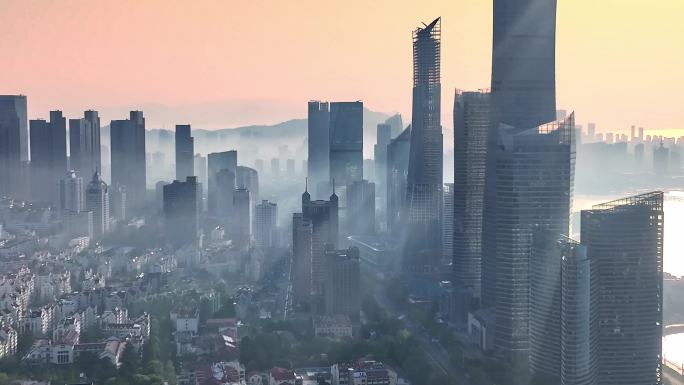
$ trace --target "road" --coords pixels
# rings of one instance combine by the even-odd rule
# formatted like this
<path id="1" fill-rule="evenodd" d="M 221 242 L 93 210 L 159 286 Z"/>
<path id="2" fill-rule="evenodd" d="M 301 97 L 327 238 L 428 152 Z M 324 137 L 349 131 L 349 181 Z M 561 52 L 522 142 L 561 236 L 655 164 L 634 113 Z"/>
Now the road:
<path id="1" fill-rule="evenodd" d="M 446 350 L 438 343 L 432 343 L 431 338 L 422 327 L 405 317 L 404 322 L 407 329 L 417 340 L 420 348 L 428 359 L 428 361 L 434 369 L 449 377 L 457 380 L 458 384 L 467 385 L 473 385 L 471 381 L 466 377 L 464 372 L 459 370 L 451 364 L 450 356 Z M 393 316 L 397 317 L 401 315 L 399 311 L 383 293 L 377 293 L 376 298 L 381 306 Z"/>

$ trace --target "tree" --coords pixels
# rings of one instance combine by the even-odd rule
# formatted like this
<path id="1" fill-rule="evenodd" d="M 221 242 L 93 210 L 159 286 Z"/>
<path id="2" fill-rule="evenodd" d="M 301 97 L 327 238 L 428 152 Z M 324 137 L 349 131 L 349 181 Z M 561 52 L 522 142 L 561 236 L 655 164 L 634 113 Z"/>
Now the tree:
<path id="1" fill-rule="evenodd" d="M 176 385 L 176 381 L 177 383 L 175 368 L 172 361 L 171 360 L 167 360 L 164 366 L 164 379 L 167 381 L 169 385 Z"/>
<path id="2" fill-rule="evenodd" d="M 130 343 L 126 343 L 126 345 L 122 353 L 121 360 L 121 365 L 119 368 L 119 374 L 130 378 L 133 374 L 137 372 L 139 365 L 139 358 L 137 353 L 134 347 Z"/>

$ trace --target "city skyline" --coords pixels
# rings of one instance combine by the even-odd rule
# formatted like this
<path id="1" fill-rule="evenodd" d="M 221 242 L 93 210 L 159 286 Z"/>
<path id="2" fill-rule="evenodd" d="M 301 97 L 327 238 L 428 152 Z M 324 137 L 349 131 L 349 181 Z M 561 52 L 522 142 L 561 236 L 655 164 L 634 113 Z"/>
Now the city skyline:
<path id="1" fill-rule="evenodd" d="M 188 121 L 198 128 L 224 128 L 238 125 L 269 123 L 306 116 L 306 107 L 300 103 L 312 97 L 331 100 L 363 100 L 371 110 L 402 113 L 410 120 L 410 91 L 404 75 L 411 65 L 410 50 L 404 43 L 406 32 L 418 26 L 416 20 L 429 20 L 442 14 L 451 28 L 444 28 L 443 97 L 446 106 L 453 103 L 453 89 L 480 89 L 489 85 L 492 29 L 490 2 L 461 1 L 457 2 L 434 1 L 419 5 L 377 3 L 358 12 L 357 7 L 338 7 L 338 11 L 359 26 L 351 30 L 314 7 L 302 7 L 303 11 L 280 18 L 284 11 L 279 4 L 259 3 L 235 7 L 213 1 L 189 11 L 175 5 L 159 7 L 157 2 L 138 3 L 100 2 L 97 6 L 81 7 L 82 1 L 51 3 L 6 1 L 6 10 L 0 18 L 7 31 L 0 39 L 0 45 L 14 52 L 0 67 L 1 93 L 29 95 L 29 117 L 38 118 L 55 108 L 63 109 L 65 116 L 76 116 L 90 108 L 100 111 L 104 123 L 133 109 L 143 109 L 149 117 L 148 128 L 167 127 Z M 682 120 L 675 98 L 661 97 L 677 93 L 682 81 L 676 72 L 682 61 L 670 48 L 681 45 L 682 27 L 674 16 L 684 11 L 684 4 L 675 0 L 663 0 L 656 4 L 643 0 L 578 1 L 558 3 L 557 83 L 559 108 L 575 107 L 579 122 L 596 121 L 600 130 L 627 131 L 632 123 L 652 129 L 676 128 Z M 72 17 L 80 17 L 85 35 L 66 24 Z M 172 28 L 188 29 L 182 39 L 167 40 Z M 253 37 L 248 43 L 232 37 L 240 29 Z M 259 48 L 277 37 L 285 42 L 265 51 Z M 142 60 L 125 63 L 123 52 L 137 53 Z M 50 23 L 33 23 L 30 32 L 24 26 L 29 16 Z M 305 53 L 314 43 L 321 54 L 313 58 Z M 452 126 L 444 110 L 445 134 L 450 137 Z M 114 28 L 124 17 L 131 31 Z M 659 88 L 659 98 L 633 96 L 652 94 L 653 87 Z M 650 107 L 660 113 L 647 116 L 639 112 Z M 130 94 L 129 82 L 138 84 L 135 95 Z M 56 54 L 63 59 L 45 61 L 46 55 Z M 234 60 L 232 52 L 241 52 L 243 60 Z M 258 75 L 261 80 L 252 86 L 250 79 Z M 334 35 L 337 44 L 325 44 Z M 90 55 L 82 55 L 83 47 L 88 47 Z M 96 38 L 108 44 L 91 44 Z M 251 23 L 258 13 L 261 23 Z M 612 16 L 618 6 L 620 18 Z M 151 24 L 151 17 L 164 22 Z M 250 87 L 242 87 L 244 81 L 250 81 Z M 235 89 L 243 89 L 237 99 Z M 669 54 L 669 61 L 658 60 Z M 293 60 L 278 60 L 285 55 Z M 110 66 L 95 65 L 106 61 Z M 365 44 L 356 43 L 363 36 Z M 396 65 L 386 66 L 388 60 Z"/>

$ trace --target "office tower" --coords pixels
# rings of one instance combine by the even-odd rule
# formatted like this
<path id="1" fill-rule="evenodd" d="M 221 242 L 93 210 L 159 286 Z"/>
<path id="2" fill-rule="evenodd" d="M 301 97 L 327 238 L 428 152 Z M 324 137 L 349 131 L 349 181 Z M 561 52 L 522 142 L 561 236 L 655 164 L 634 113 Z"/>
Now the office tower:
<path id="1" fill-rule="evenodd" d="M 277 205 L 266 200 L 263 201 L 255 206 L 254 225 L 254 236 L 256 246 L 262 248 L 269 248 L 277 246 Z"/>
<path id="2" fill-rule="evenodd" d="M 652 192 L 597 205 L 581 212 L 581 243 L 586 246 L 591 265 L 591 275 L 596 315 L 597 355 L 594 359 L 597 364 L 596 384 L 614 385 L 659 384 L 661 380 L 661 364 L 663 305 L 663 192 Z"/>
<path id="3" fill-rule="evenodd" d="M 311 294 L 311 267 L 312 257 L 311 253 L 312 249 L 312 233 L 313 227 L 309 220 L 304 219 L 303 213 L 293 213 L 292 231 L 293 259 L 292 273 L 293 292 L 295 304 L 300 305 L 309 302 Z"/>
<path id="4" fill-rule="evenodd" d="M 303 220 L 311 223 L 312 230 L 311 239 L 311 285 L 310 292 L 315 298 L 323 294 L 325 247 L 328 243 L 336 247 L 338 243 L 339 233 L 339 220 L 338 216 L 339 204 L 338 198 L 334 191 L 328 201 L 320 200 L 311 200 L 311 197 L 307 189 L 302 195 L 302 206 Z"/>
<path id="5" fill-rule="evenodd" d="M 250 192 L 246 188 L 243 187 L 235 189 L 233 196 L 234 216 L 233 227 L 234 225 L 233 239 L 237 245 L 249 245 L 251 237 L 252 221 L 252 216 Z"/>
<path id="6" fill-rule="evenodd" d="M 529 325 L 529 277 L 528 273 L 531 233 L 533 226 L 542 226 L 556 234 L 568 236 L 574 173 L 574 113 L 566 121 L 550 123 L 537 128 L 519 131 L 515 127 L 501 126 L 496 134 L 495 144 L 489 143 L 491 163 L 487 165 L 482 247 L 482 275 L 481 290 L 483 307 L 495 309 L 496 324 L 495 345 L 504 358 L 515 363 L 526 362 L 529 351 L 528 329 Z"/>
<path id="7" fill-rule="evenodd" d="M 235 175 L 237 167 L 237 151 L 233 150 L 217 153 L 210 153 L 208 156 L 208 210 L 210 215 L 216 215 L 217 204 L 217 200 L 220 195 L 227 192 L 217 187 L 216 174 L 220 171 L 225 169 L 230 171 Z M 233 186 L 230 191 L 234 190 L 235 186 Z"/>
<path id="8" fill-rule="evenodd" d="M 136 210 L 144 206 L 146 193 L 146 164 L 145 141 L 145 119 L 142 111 L 131 111 L 128 120 L 111 120 L 111 177 L 112 185 L 124 186 L 126 190 L 126 203 L 129 208 Z"/>
<path id="9" fill-rule="evenodd" d="M 560 373 L 561 385 L 596 385 L 595 378 L 596 363 L 594 359 L 596 352 L 596 336 L 592 335 L 590 326 L 594 320 L 591 290 L 591 266 L 586 247 L 571 240 L 561 241 L 561 278 L 560 337 Z"/>
<path id="10" fill-rule="evenodd" d="M 459 288 L 472 292 L 475 298 L 480 298 L 482 237 L 484 205 L 485 173 L 487 154 L 487 145 L 490 123 L 490 94 L 486 92 L 462 92 L 456 91 L 453 111 L 454 127 L 454 150 L 453 219 L 453 281 Z"/>
<path id="11" fill-rule="evenodd" d="M 278 158 L 274 158 L 272 159 L 271 160 L 271 174 L 272 178 L 276 180 L 280 178 L 280 170 L 281 172 L 280 165 L 280 161 Z"/>
<path id="12" fill-rule="evenodd" d="M 96 170 L 93 174 L 91 182 L 87 185 L 85 196 L 85 202 L 86 210 L 92 212 L 93 232 L 93 238 L 100 238 L 109 231 L 110 225 L 110 198 L 108 186 L 100 177 L 98 172 Z"/>
<path id="13" fill-rule="evenodd" d="M 262 159 L 256 159 L 254 168 L 256 169 L 258 173 L 263 174 L 264 172 L 264 160 Z"/>
<path id="14" fill-rule="evenodd" d="M 180 247 L 190 244 L 195 244 L 199 236 L 199 188 L 196 177 L 192 176 L 186 178 L 185 182 L 175 180 L 163 188 L 163 204 L 165 235 L 168 242 L 175 247 Z"/>
<path id="15" fill-rule="evenodd" d="M 202 192 L 203 198 L 207 188 L 208 169 L 207 168 L 207 158 L 199 154 L 195 154 L 193 164 L 194 171 L 194 175 L 197 176 L 197 180 L 201 187 L 200 188 Z"/>
<path id="16" fill-rule="evenodd" d="M 79 175 L 84 175 L 89 176 L 102 169 L 101 158 L 100 121 L 97 111 L 88 110 L 84 112 L 84 117 L 79 119 L 69 119 L 70 168 L 78 172 Z"/>
<path id="17" fill-rule="evenodd" d="M 659 146 L 653 152 L 653 167 L 655 175 L 665 175 L 669 174 L 669 163 L 670 153 L 669 149 L 664 147 L 662 141 Z"/>
<path id="18" fill-rule="evenodd" d="M 363 161 L 363 165 L 364 175 L 367 180 L 371 181 L 375 181 L 375 164 L 374 159 L 364 159 Z"/>
<path id="19" fill-rule="evenodd" d="M 562 384 L 592 385 L 595 366 L 593 356 L 596 347 L 595 338 L 591 333 L 591 325 L 594 319 L 592 315 L 590 266 L 586 247 L 573 240 L 542 227 L 535 227 L 530 254 L 530 292 L 529 296 L 530 310 L 530 325 L 529 329 L 530 347 L 529 370 L 535 375 L 552 379 L 561 379 Z"/>
<path id="20" fill-rule="evenodd" d="M 67 170 L 66 121 L 61 111 L 50 111 L 50 121 L 40 120 L 30 120 L 31 160 L 31 188 L 33 199 L 40 202 L 56 203 L 57 197 L 57 184 Z"/>
<path id="21" fill-rule="evenodd" d="M 403 264 L 404 271 L 414 276 L 432 275 L 440 271 L 442 248 L 441 220 L 443 175 L 443 143 L 441 121 L 441 99 L 440 68 L 441 36 L 440 17 L 428 25 L 415 30 L 413 36 L 413 100 L 411 134 L 408 176 L 408 230 L 404 249 Z M 431 283 L 436 281 L 428 279 Z"/>
<path id="22" fill-rule="evenodd" d="M 222 169 L 214 175 L 215 186 L 213 190 L 214 196 L 214 203 L 215 207 L 212 213 L 224 226 L 228 226 L 231 220 L 235 222 L 234 211 L 234 199 L 236 184 L 235 182 L 236 178 L 235 173 L 229 169 Z"/>
<path id="23" fill-rule="evenodd" d="M 493 35 L 492 80 L 491 84 L 492 98 L 498 117 L 496 121 L 523 130 L 536 127 L 556 120 L 555 65 L 556 0 L 495 0 L 493 8 Z"/>
<path id="24" fill-rule="evenodd" d="M 237 166 L 236 187 L 243 187 L 247 188 L 250 192 L 250 196 L 252 200 L 252 205 L 259 201 L 259 183 L 258 172 L 254 169 L 248 167 L 242 166 Z"/>
<path id="25" fill-rule="evenodd" d="M 375 184 L 365 180 L 354 182 L 347 187 L 347 210 L 346 214 L 347 234 L 354 235 L 371 235 L 375 233 Z"/>
<path id="26" fill-rule="evenodd" d="M 355 102 L 334 102 L 330 104 L 330 151 L 329 155 L 330 175 L 330 182 L 334 181 L 338 186 L 346 186 L 352 183 L 363 179 L 363 103 L 359 101 Z"/>
<path id="27" fill-rule="evenodd" d="M 391 139 L 395 138 L 403 132 L 404 128 L 402 118 L 400 114 L 396 114 L 390 117 L 391 118 L 386 119 L 385 124 L 389 124 L 391 127 Z"/>
<path id="28" fill-rule="evenodd" d="M 307 164 L 308 174 L 308 178 L 313 187 L 329 181 L 330 131 L 330 111 L 328 102 L 313 101 L 308 102 L 308 160 Z"/>
<path id="29" fill-rule="evenodd" d="M 176 180 L 183 180 L 189 176 L 197 175 L 194 172 L 194 139 L 191 135 L 191 125 L 176 125 L 175 132 L 175 151 L 176 173 Z"/>
<path id="30" fill-rule="evenodd" d="M 24 194 L 26 186 L 22 182 L 22 175 L 21 171 L 25 164 L 29 159 L 29 131 L 27 115 L 27 101 L 26 96 L 20 95 L 0 95 L 0 182 L 0 194 L 12 194 L 16 196 Z"/>
<path id="31" fill-rule="evenodd" d="M 636 128 L 633 124 L 631 127 L 630 134 L 630 140 L 634 141 L 636 138 Z"/>
<path id="32" fill-rule="evenodd" d="M 390 233 L 398 239 L 403 239 L 406 220 L 406 209 L 407 185 L 411 130 L 410 125 L 398 136 L 392 140 L 388 146 L 387 162 L 387 226 Z"/>
<path id="33" fill-rule="evenodd" d="M 120 185 L 115 185 L 111 187 L 110 192 L 111 204 L 110 217 L 112 220 L 121 221 L 127 219 L 127 214 L 126 191 L 125 187 Z"/>
<path id="34" fill-rule="evenodd" d="M 612 133 L 606 133 L 605 136 L 605 141 L 610 144 L 614 142 L 614 134 Z"/>
<path id="35" fill-rule="evenodd" d="M 59 193 L 58 208 L 62 213 L 71 212 L 79 212 L 85 209 L 85 202 L 83 180 L 80 176 L 77 176 L 76 172 L 70 169 L 66 174 L 59 182 Z"/>
<path id="36" fill-rule="evenodd" d="M 387 149 L 392 139 L 392 126 L 387 123 L 377 125 L 376 142 L 374 149 L 375 173 L 374 180 L 378 188 L 377 189 L 378 197 L 384 200 L 386 199 L 387 167 Z"/>
<path id="37" fill-rule="evenodd" d="M 442 238 L 442 259 L 441 264 L 446 265 L 451 264 L 453 260 L 453 243 L 454 221 L 454 183 L 445 183 L 443 189 L 443 207 L 442 211 L 443 215 Z"/>
<path id="38" fill-rule="evenodd" d="M 357 247 L 352 247 L 346 250 L 335 250 L 332 245 L 327 245 L 325 249 L 325 282 L 324 286 L 325 312 L 328 315 L 346 315 L 353 319 L 358 319 L 360 312 L 361 295 L 360 284 L 360 272 L 359 251 Z"/>
<path id="39" fill-rule="evenodd" d="M 643 141 L 644 139 L 644 129 L 643 127 L 639 127 L 638 129 L 639 137 L 638 136 L 639 141 Z"/>
<path id="40" fill-rule="evenodd" d="M 587 134 L 589 138 L 590 142 L 593 142 L 595 138 L 596 133 L 595 130 L 595 123 L 589 123 L 588 126 L 588 130 Z"/>
<path id="41" fill-rule="evenodd" d="M 286 171 L 287 175 L 289 178 L 293 178 L 295 175 L 295 160 L 293 159 L 287 159 L 286 162 Z"/>

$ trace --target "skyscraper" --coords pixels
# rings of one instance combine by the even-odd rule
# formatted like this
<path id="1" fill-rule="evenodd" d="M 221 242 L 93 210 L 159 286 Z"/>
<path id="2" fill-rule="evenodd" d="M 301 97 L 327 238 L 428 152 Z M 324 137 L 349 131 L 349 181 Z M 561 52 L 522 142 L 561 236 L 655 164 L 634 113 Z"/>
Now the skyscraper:
<path id="1" fill-rule="evenodd" d="M 165 234 L 169 243 L 176 247 L 182 247 L 182 246 L 195 243 L 199 236 L 199 187 L 195 176 L 186 177 L 185 183 L 175 180 L 170 184 L 163 187 L 163 206 L 165 230 Z"/>
<path id="2" fill-rule="evenodd" d="M 324 285 L 325 313 L 328 315 L 346 315 L 353 319 L 358 319 L 360 312 L 361 295 L 360 284 L 360 271 L 359 252 L 358 248 L 354 247 L 344 250 L 335 250 L 332 245 L 327 245 L 325 249 L 325 281 Z"/>
<path id="3" fill-rule="evenodd" d="M 490 97 L 488 92 L 456 92 L 454 106 L 454 140 L 453 231 L 453 282 L 462 289 L 470 290 L 476 298 L 480 298 L 481 274 L 481 252 L 485 180 L 485 170 L 487 155 L 487 145 L 490 123 Z"/>
<path id="4" fill-rule="evenodd" d="M 385 123 L 377 125 L 376 144 L 374 147 L 375 175 L 374 180 L 377 187 L 377 195 L 384 200 L 386 195 L 387 171 L 387 157 L 388 145 L 390 144 L 392 137 L 392 127 L 390 124 Z"/>
<path id="5" fill-rule="evenodd" d="M 110 225 L 110 199 L 108 186 L 100 177 L 98 172 L 94 172 L 91 182 L 87 186 L 85 195 L 86 201 L 86 210 L 92 212 L 93 224 L 93 236 L 96 238 L 100 238 L 109 231 Z"/>
<path id="6" fill-rule="evenodd" d="M 50 121 L 40 120 L 30 120 L 31 155 L 31 191 L 34 200 L 41 202 L 56 203 L 57 199 L 57 184 L 67 170 L 66 120 L 63 116 L 61 111 L 50 111 Z"/>
<path id="7" fill-rule="evenodd" d="M 404 129 L 402 117 L 400 114 L 396 114 L 388 118 L 385 122 L 385 124 L 389 124 L 391 127 L 391 139 L 393 139 L 397 137 Z"/>
<path id="8" fill-rule="evenodd" d="M 549 383 L 554 382 L 569 385 L 595 385 L 594 379 L 596 339 L 591 326 L 594 321 L 591 290 L 591 270 L 586 247 L 571 239 L 559 235 L 542 227 L 537 227 L 534 232 L 530 260 L 530 352 L 529 369 L 536 377 L 546 379 Z"/>
<path id="9" fill-rule="evenodd" d="M 233 239 L 236 244 L 241 245 L 248 245 L 251 239 L 252 221 L 252 209 L 251 204 L 250 191 L 243 187 L 241 187 L 236 189 L 233 195 L 234 216 L 233 223 Z"/>
<path id="10" fill-rule="evenodd" d="M 663 323 L 663 192 L 652 192 L 597 205 L 581 212 L 581 240 L 586 247 L 591 266 L 591 277 L 594 290 L 597 321 L 594 325 L 598 345 L 596 361 L 597 365 L 597 385 L 619 385 L 657 384 L 661 382 L 661 360 Z"/>
<path id="11" fill-rule="evenodd" d="M 194 170 L 194 139 L 191 135 L 191 125 L 176 125 L 175 132 L 175 151 L 176 173 L 176 180 L 184 180 L 186 177 L 195 175 Z"/>
<path id="12" fill-rule="evenodd" d="M 497 121 L 515 127 L 519 130 L 529 129 L 556 120 L 555 65 L 556 4 L 558 0 L 495 0 L 493 7 L 493 51 L 491 88 L 492 92 L 492 100 L 496 109 Z"/>
<path id="13" fill-rule="evenodd" d="M 59 192 L 58 207 L 61 212 L 78 212 L 84 210 L 85 206 L 85 202 L 83 180 L 80 176 L 77 175 L 75 171 L 71 170 L 66 173 L 66 174 L 59 182 Z"/>
<path id="14" fill-rule="evenodd" d="M 529 348 L 529 273 L 532 230 L 535 226 L 541 226 L 560 236 L 568 236 L 574 171 L 574 113 L 565 120 L 522 131 L 510 126 L 500 126 L 495 144 L 490 143 L 488 157 L 492 157 L 491 164 L 487 165 L 482 247 L 482 307 L 495 309 L 496 323 L 495 342 L 496 347 L 507 360 L 526 365 Z"/>
<path id="15" fill-rule="evenodd" d="M 375 184 L 365 180 L 354 182 L 347 187 L 347 192 L 346 233 L 352 235 L 371 235 L 375 233 Z"/>
<path id="16" fill-rule="evenodd" d="M 308 174 L 308 178 L 312 186 L 316 187 L 324 183 L 328 184 L 329 178 L 330 128 L 330 111 L 328 102 L 313 101 L 308 102 L 308 162 L 307 166 Z"/>
<path id="17" fill-rule="evenodd" d="M 242 166 L 237 166 L 236 187 L 243 187 L 247 188 L 250 192 L 250 196 L 253 204 L 259 201 L 259 179 L 257 170 L 248 167 Z"/>
<path id="18" fill-rule="evenodd" d="M 266 248 L 275 247 L 277 243 L 277 204 L 264 200 L 255 206 L 254 223 L 254 230 L 255 246 L 262 248 Z"/>
<path id="19" fill-rule="evenodd" d="M 18 195 L 23 194 L 26 186 L 23 186 L 21 178 L 21 171 L 22 167 L 29 159 L 29 131 L 27 115 L 27 101 L 26 96 L 20 95 L 0 95 L 0 182 L 0 193 L 8 193 Z"/>
<path id="20" fill-rule="evenodd" d="M 112 185 L 124 186 L 126 190 L 126 203 L 129 208 L 138 209 L 145 203 L 146 193 L 146 164 L 145 141 L 145 119 L 142 111 L 131 111 L 128 120 L 113 120 L 110 127 L 111 131 L 111 177 Z"/>
<path id="21" fill-rule="evenodd" d="M 111 205 L 110 216 L 112 220 L 121 221 L 127 219 L 126 204 L 126 190 L 124 186 L 119 185 L 111 186 L 110 193 Z"/>
<path id="22" fill-rule="evenodd" d="M 359 101 L 355 102 L 334 102 L 330 104 L 330 151 L 329 155 L 330 173 L 330 182 L 334 181 L 338 186 L 346 186 L 352 183 L 363 179 L 363 103 Z"/>
<path id="23" fill-rule="evenodd" d="M 392 140 L 388 146 L 387 181 L 387 226 L 390 233 L 398 239 L 403 239 L 406 220 L 407 183 L 409 159 L 411 130 L 410 125 L 398 136 Z"/>
<path id="24" fill-rule="evenodd" d="M 197 176 L 198 183 L 201 185 L 202 197 L 205 198 L 206 196 L 205 194 L 207 190 L 207 185 L 208 181 L 207 180 L 208 176 L 207 161 L 207 157 L 203 156 L 200 154 L 195 154 L 193 164 L 194 171 L 194 175 Z"/>
<path id="25" fill-rule="evenodd" d="M 591 326 L 594 321 L 594 311 L 591 289 L 591 266 L 586 247 L 571 240 L 561 241 L 561 273 L 560 340 L 560 373 L 561 385 L 597 385 L 595 378 L 596 361 L 594 359 L 597 347 L 595 334 L 593 334 Z"/>
<path id="26" fill-rule="evenodd" d="M 70 164 L 70 168 L 76 171 L 82 176 L 89 176 L 93 174 L 97 171 L 101 173 L 102 168 L 101 161 L 100 119 L 97 111 L 88 110 L 84 112 L 84 117 L 79 119 L 69 119 Z"/>
<path id="27" fill-rule="evenodd" d="M 225 193 L 225 191 L 217 190 L 218 186 L 217 183 L 216 174 L 223 169 L 231 171 L 235 175 L 237 167 L 237 151 L 233 150 L 216 153 L 210 153 L 208 156 L 208 209 L 210 215 L 216 215 L 217 204 L 217 200 L 220 194 Z M 235 185 L 231 188 L 234 189 Z"/>
<path id="28" fill-rule="evenodd" d="M 413 101 L 410 150 L 408 172 L 408 230 L 404 249 L 403 264 L 404 271 L 414 276 L 440 272 L 442 248 L 441 233 L 442 188 L 443 184 L 443 143 L 441 121 L 441 91 L 440 76 L 441 36 L 440 17 L 429 24 L 415 30 L 413 34 Z"/>
<path id="29" fill-rule="evenodd" d="M 231 220 L 235 222 L 234 211 L 234 197 L 236 185 L 235 181 L 236 179 L 234 171 L 227 169 L 222 169 L 214 175 L 214 186 L 212 192 L 214 199 L 214 210 L 210 213 L 217 218 L 219 222 L 225 226 L 229 226 Z"/>
<path id="30" fill-rule="evenodd" d="M 442 211 L 443 215 L 442 236 L 442 265 L 447 265 L 453 262 L 453 251 L 454 215 L 454 183 L 445 183 L 443 189 L 443 209 Z"/>
<path id="31" fill-rule="evenodd" d="M 311 264 L 310 268 L 311 280 L 311 286 L 310 291 L 311 295 L 317 298 L 323 295 L 323 290 L 325 259 L 325 246 L 329 244 L 336 248 L 338 243 L 339 231 L 339 225 L 338 212 L 339 204 L 337 195 L 333 192 L 328 201 L 320 200 L 312 200 L 308 190 L 302 194 L 302 206 L 303 220 L 311 223 Z"/>
<path id="32" fill-rule="evenodd" d="M 303 217 L 303 213 L 293 213 L 292 233 L 293 257 L 293 291 L 295 304 L 299 305 L 310 302 L 311 290 L 311 286 L 312 240 L 312 232 L 313 228 L 311 222 Z"/>

